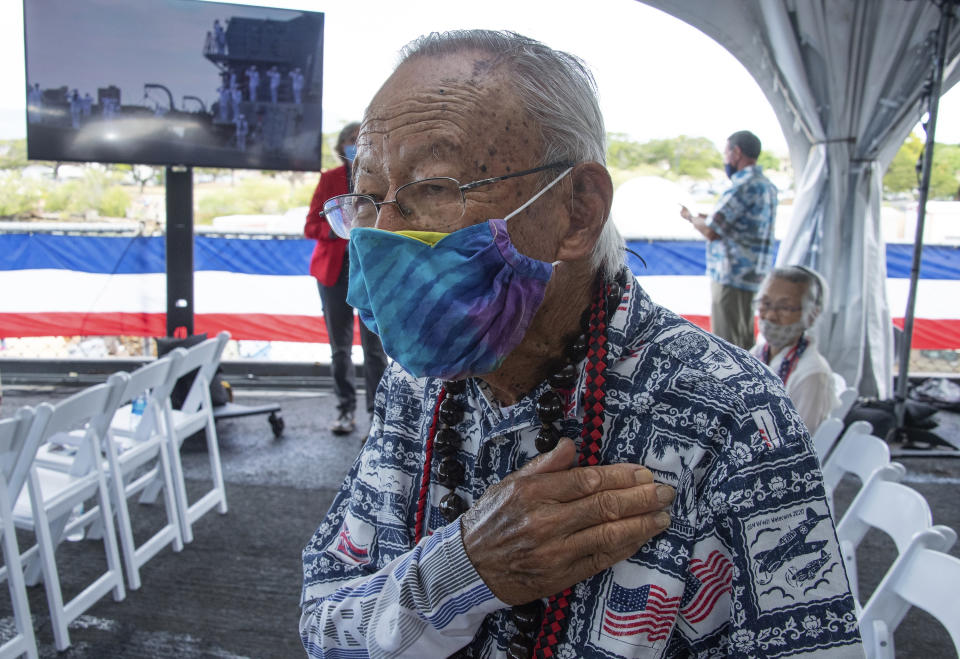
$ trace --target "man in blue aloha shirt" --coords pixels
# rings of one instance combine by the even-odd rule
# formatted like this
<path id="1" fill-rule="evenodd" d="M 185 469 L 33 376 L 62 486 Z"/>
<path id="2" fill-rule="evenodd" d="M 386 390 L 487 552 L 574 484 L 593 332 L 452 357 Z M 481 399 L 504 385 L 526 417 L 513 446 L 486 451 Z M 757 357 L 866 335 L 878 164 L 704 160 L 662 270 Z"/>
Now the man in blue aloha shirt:
<path id="1" fill-rule="evenodd" d="M 707 273 L 711 280 L 711 331 L 716 335 L 746 350 L 754 345 L 752 300 L 764 278 L 772 268 L 774 256 L 774 225 L 779 193 L 772 182 L 763 175 L 762 167 L 756 163 L 761 151 L 761 141 L 751 131 L 738 131 L 729 137 L 723 154 L 726 171 L 733 184 L 720 198 L 712 215 L 694 215 L 684 206 L 680 215 L 689 221 L 707 240 Z"/>
<path id="2" fill-rule="evenodd" d="M 410 657 L 615 659 L 619 657 L 863 657 L 853 603 L 811 438 L 776 377 L 755 359 L 654 303 L 624 267 L 624 245 L 609 217 L 614 189 L 604 163 L 605 134 L 592 77 L 579 59 L 513 33 L 472 30 L 424 36 L 405 48 L 401 62 L 371 102 L 359 132 L 354 192 L 324 205 L 331 228 L 350 237 L 351 301 L 394 359 L 377 389 L 371 435 L 303 553 L 300 635 L 309 657 Z M 472 321 L 505 299 L 512 301 L 484 328 Z M 491 329 L 503 315 L 513 320 L 501 335 Z"/>

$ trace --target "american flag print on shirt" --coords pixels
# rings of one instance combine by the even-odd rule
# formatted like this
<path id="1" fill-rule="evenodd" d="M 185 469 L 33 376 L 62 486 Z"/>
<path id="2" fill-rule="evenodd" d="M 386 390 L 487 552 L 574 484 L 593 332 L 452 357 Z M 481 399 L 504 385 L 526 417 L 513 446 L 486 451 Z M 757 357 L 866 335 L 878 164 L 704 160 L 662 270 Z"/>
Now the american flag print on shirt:
<path id="1" fill-rule="evenodd" d="M 335 551 L 353 562 L 357 564 L 364 564 L 370 561 L 368 547 L 353 537 L 349 526 L 344 525 L 338 534 L 335 546 Z"/>
<path id="2" fill-rule="evenodd" d="M 730 591 L 733 569 L 731 561 L 719 551 L 713 550 L 705 560 L 696 559 L 690 560 L 690 569 L 682 599 L 680 613 L 687 622 L 693 625 L 703 621 L 710 615 L 721 596 Z"/>
<path id="3" fill-rule="evenodd" d="M 603 634 L 616 637 L 620 640 L 630 642 L 629 637 L 642 636 L 647 642 L 654 643 L 666 639 L 672 628 L 680 606 L 680 597 L 667 597 L 667 591 L 656 584 L 650 584 L 635 588 L 626 588 L 614 582 L 604 609 L 602 629 Z"/>

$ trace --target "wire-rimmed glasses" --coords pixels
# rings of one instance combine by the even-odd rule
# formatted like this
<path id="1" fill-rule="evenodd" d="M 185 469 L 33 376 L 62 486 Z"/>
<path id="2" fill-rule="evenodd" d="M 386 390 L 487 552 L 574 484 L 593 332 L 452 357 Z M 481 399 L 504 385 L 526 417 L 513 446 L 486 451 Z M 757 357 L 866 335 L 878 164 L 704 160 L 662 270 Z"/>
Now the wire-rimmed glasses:
<path id="1" fill-rule="evenodd" d="M 342 238 L 349 239 L 350 229 L 357 227 L 374 227 L 380 210 L 385 205 L 394 204 L 402 215 L 414 226 L 427 226 L 421 220 L 429 219 L 433 225 L 452 223 L 461 218 L 465 211 L 465 193 L 476 188 L 508 179 L 527 175 L 547 170 L 575 166 L 573 162 L 557 162 L 546 165 L 501 176 L 483 179 L 464 184 L 451 177 L 435 177 L 417 180 L 398 187 L 393 200 L 379 201 L 368 195 L 348 194 L 333 197 L 325 202 L 321 214 L 325 216 L 334 232 Z"/>
<path id="2" fill-rule="evenodd" d="M 752 306 L 755 313 L 772 313 L 777 315 L 795 313 L 802 311 L 802 306 L 798 306 L 781 303 L 774 303 L 764 298 L 760 298 L 752 300 Z"/>

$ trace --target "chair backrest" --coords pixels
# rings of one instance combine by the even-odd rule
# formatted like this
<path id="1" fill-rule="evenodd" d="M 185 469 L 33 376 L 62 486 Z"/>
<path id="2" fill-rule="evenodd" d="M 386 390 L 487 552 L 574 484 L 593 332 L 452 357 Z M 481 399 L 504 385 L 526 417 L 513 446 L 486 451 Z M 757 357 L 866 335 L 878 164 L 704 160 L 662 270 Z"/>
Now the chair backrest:
<path id="1" fill-rule="evenodd" d="M 20 407 L 12 418 L 0 420 L 0 469 L 8 490 L 9 501 L 14 502 L 22 488 L 41 441 L 46 426 L 53 408 L 45 402 L 35 410 L 29 407 Z"/>
<path id="2" fill-rule="evenodd" d="M 900 561 L 888 572 L 864 607 L 860 620 L 865 648 L 869 651 L 876 644 L 878 631 L 882 629 L 890 635 L 886 642 L 892 642 L 892 634 L 911 606 L 917 606 L 938 619 L 948 631 L 954 644 L 956 652 L 960 655 L 960 609 L 955 601 L 960 588 L 960 560 L 943 552 L 948 550 L 956 540 L 956 533 L 947 526 L 934 526 L 918 535 Z"/>
<path id="3" fill-rule="evenodd" d="M 71 468 L 72 473 L 86 473 L 97 455 L 91 452 L 95 449 L 98 453 L 103 440 L 106 436 L 123 391 L 129 378 L 129 374 L 121 372 L 111 376 L 106 383 L 89 387 L 57 403 L 54 407 L 41 438 L 41 443 L 59 433 L 67 433 L 72 430 L 83 430 L 84 439 L 94 438 L 94 442 L 88 447 L 82 446 Z"/>
<path id="4" fill-rule="evenodd" d="M 832 409 L 829 415 L 832 418 L 836 418 L 842 421 L 847 415 L 858 398 L 858 392 L 855 388 L 847 387 L 844 382 L 844 388 L 837 388 L 839 401 L 838 405 Z"/>
<path id="5" fill-rule="evenodd" d="M 197 412 L 204 400 L 204 395 L 209 396 L 209 387 L 220 361 L 223 350 L 230 336 L 228 332 L 219 332 L 216 338 L 209 339 L 195 346 L 186 349 L 176 368 L 178 378 L 194 370 L 199 369 L 181 408 L 182 412 L 189 413 Z"/>
<path id="6" fill-rule="evenodd" d="M 864 485 L 872 473 L 877 469 L 890 463 L 889 447 L 885 441 L 869 434 L 869 424 L 862 424 L 858 422 L 851 425 L 843 435 L 823 466 L 823 476 L 825 488 L 829 491 L 835 489 L 845 473 L 854 473 Z"/>
<path id="7" fill-rule="evenodd" d="M 180 361 L 186 353 L 185 348 L 176 348 L 166 355 L 137 369 L 130 374 L 117 403 L 118 407 L 125 405 L 142 395 L 146 395 L 148 401 L 141 420 L 134 434 L 137 439 L 146 439 L 154 431 L 163 415 L 163 407 L 177 381 L 177 368 Z M 111 378 L 116 377 L 120 374 L 114 374 Z"/>
<path id="8" fill-rule="evenodd" d="M 856 547 L 870 528 L 881 530 L 893 539 L 900 554 L 904 553 L 915 535 L 933 526 L 932 515 L 926 499 L 917 491 L 896 481 L 902 476 L 891 465 L 880 469 L 855 498 L 837 526 L 838 539 L 842 542 L 849 541 Z"/>
<path id="9" fill-rule="evenodd" d="M 840 419 L 832 418 L 827 418 L 822 421 L 813 434 L 811 440 L 815 452 L 822 465 L 833 447 L 844 428 L 844 424 Z"/>
<path id="10" fill-rule="evenodd" d="M 46 437 L 81 427 L 85 424 L 102 436 L 109 425 L 110 416 L 116 407 L 129 376 L 125 373 L 116 373 L 105 383 L 89 387 L 62 400 L 54 405 L 54 410 L 46 429 Z"/>

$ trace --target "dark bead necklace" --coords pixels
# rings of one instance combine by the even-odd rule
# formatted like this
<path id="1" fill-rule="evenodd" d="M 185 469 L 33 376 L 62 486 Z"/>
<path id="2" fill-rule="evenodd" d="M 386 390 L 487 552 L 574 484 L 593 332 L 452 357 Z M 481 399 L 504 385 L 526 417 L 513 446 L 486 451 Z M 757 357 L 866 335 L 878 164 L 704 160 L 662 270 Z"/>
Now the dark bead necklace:
<path id="1" fill-rule="evenodd" d="M 579 375 L 578 364 L 587 357 L 582 438 L 579 465 L 598 464 L 604 414 L 605 379 L 602 374 L 606 367 L 606 329 L 608 320 L 616 310 L 626 286 L 628 271 L 623 269 L 615 280 L 599 287 L 592 303 L 581 316 L 581 333 L 571 339 L 548 379 L 551 388 L 541 394 L 537 402 L 537 413 L 542 425 L 535 442 L 536 449 L 543 454 L 554 449 L 562 435 L 555 424 L 563 419 L 565 393 L 568 397 Z M 455 458 L 463 440 L 454 427 L 463 421 L 464 407 L 456 398 L 466 392 L 466 380 L 444 382 L 437 400 L 425 452 L 425 461 L 415 524 L 415 544 L 422 539 L 434 450 L 438 455 L 437 482 L 451 490 L 441 498 L 439 509 L 448 524 L 456 519 L 470 507 L 455 491 L 465 480 L 465 466 Z M 572 590 L 568 588 L 561 593 L 550 597 L 545 609 L 541 599 L 511 608 L 511 614 L 517 630 L 509 643 L 507 657 L 519 659 L 551 657 L 565 626 Z"/>

